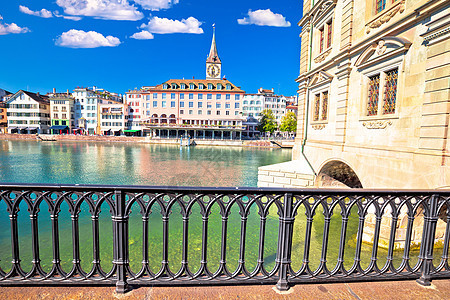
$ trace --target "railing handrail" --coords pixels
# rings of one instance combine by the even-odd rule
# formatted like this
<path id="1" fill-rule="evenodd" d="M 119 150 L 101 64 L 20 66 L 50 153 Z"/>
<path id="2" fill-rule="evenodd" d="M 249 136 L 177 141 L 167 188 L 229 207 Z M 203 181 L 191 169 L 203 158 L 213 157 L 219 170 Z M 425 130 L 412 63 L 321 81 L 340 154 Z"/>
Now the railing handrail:
<path id="1" fill-rule="evenodd" d="M 279 290 L 287 290 L 291 284 L 299 282 L 370 280 L 374 278 L 399 279 L 418 279 L 419 284 L 428 285 L 433 278 L 450 278 L 448 259 L 450 233 L 448 221 L 450 217 L 450 190 L 320 189 L 306 188 L 302 189 L 238 187 L 141 186 L 58 184 L 36 184 L 0 183 L 0 201 L 6 202 L 10 223 L 12 263 L 11 271 L 5 273 L 0 267 L 0 285 L 17 284 L 79 284 L 81 279 L 87 284 L 115 284 L 118 292 L 127 292 L 129 282 L 140 284 L 168 284 L 172 282 L 179 284 L 238 284 L 247 282 L 264 283 L 276 283 Z M 100 206 L 105 203 L 109 206 L 113 228 L 113 262 L 111 271 L 104 272 L 101 265 L 99 224 Z M 61 253 L 58 217 L 63 202 L 67 202 L 71 216 L 73 261 L 72 271 L 64 272 L 61 266 Z M 87 203 L 92 224 L 93 258 L 91 271 L 85 273 L 80 264 L 80 234 L 79 215 L 82 203 Z M 51 271 L 45 273 L 41 266 L 38 216 L 43 202 L 47 202 L 50 215 L 53 257 Z M 142 268 L 137 272 L 133 272 L 130 266 L 130 255 L 129 218 L 134 204 L 138 205 L 142 224 Z M 177 242 L 182 245 L 182 257 L 181 266 L 176 272 L 169 267 L 169 220 L 174 205 L 178 205 L 182 219 L 182 238 Z M 149 219 L 156 204 L 160 211 L 162 230 L 162 257 L 160 269 L 153 270 L 149 263 Z M 220 242 L 220 265 L 217 271 L 211 270 L 208 264 L 208 239 L 208 224 L 212 205 L 217 205 L 221 223 Z M 199 270 L 194 272 L 189 268 L 188 247 L 189 243 L 188 224 L 195 204 L 199 207 L 197 213 L 201 218 L 201 246 L 199 250 L 201 257 Z M 25 272 L 21 266 L 18 212 L 31 215 L 32 271 Z M 247 224 L 252 204 L 257 211 L 254 215 L 259 224 L 258 247 L 252 250 L 257 258 L 255 268 L 252 272 L 246 264 L 246 241 L 248 237 Z M 297 272 L 291 265 L 296 218 L 306 218 L 304 241 L 303 264 Z M 240 227 L 238 268 L 234 271 L 227 268 L 227 228 L 232 225 Z M 315 220 L 323 217 L 323 227 L 319 266 L 315 271 L 310 269 L 309 262 L 311 251 L 312 230 Z M 278 227 L 276 250 L 271 249 L 275 265 L 271 271 L 266 269 L 265 245 L 268 241 L 266 228 L 269 217 Z M 440 263 L 433 266 L 433 252 L 438 222 L 441 217 L 445 214 L 447 224 L 442 239 L 443 250 Z M 361 249 L 367 224 L 373 225 L 368 232 L 373 232 L 370 264 L 366 269 L 361 266 Z M 344 266 L 344 257 L 348 236 L 355 234 L 355 254 L 351 268 Z M 404 235 L 402 263 L 398 268 L 393 265 L 393 254 L 395 250 L 397 231 Z M 327 246 L 332 241 L 338 241 L 338 255 L 336 265 L 327 265 Z M 379 242 L 382 238 L 388 244 L 385 266 L 377 265 Z M 330 236 L 330 225 L 333 215 L 340 219 L 340 236 Z M 409 262 L 410 246 L 419 243 L 418 262 L 413 266 Z M 357 232 L 348 231 L 347 225 L 353 208 L 357 208 L 357 214 L 352 216 L 357 223 Z M 230 223 L 233 205 L 238 210 L 234 223 Z M 19 206 L 24 200 L 28 210 L 20 210 Z M 300 207 L 304 208 L 304 214 L 297 214 Z M 418 224 L 417 232 L 413 235 L 414 224 Z M 417 233 L 421 232 L 421 241 L 417 242 Z M 413 222 L 422 216 L 424 221 Z"/>

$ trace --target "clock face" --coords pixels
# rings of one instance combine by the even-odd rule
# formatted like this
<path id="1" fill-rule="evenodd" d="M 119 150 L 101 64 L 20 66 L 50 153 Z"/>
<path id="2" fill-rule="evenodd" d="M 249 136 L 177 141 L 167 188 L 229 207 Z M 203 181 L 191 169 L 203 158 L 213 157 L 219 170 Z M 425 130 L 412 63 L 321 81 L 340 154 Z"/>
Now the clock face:
<path id="1" fill-rule="evenodd" d="M 220 72 L 220 70 L 219 66 L 215 65 L 209 65 L 207 71 L 208 75 L 213 78 L 218 76 Z"/>

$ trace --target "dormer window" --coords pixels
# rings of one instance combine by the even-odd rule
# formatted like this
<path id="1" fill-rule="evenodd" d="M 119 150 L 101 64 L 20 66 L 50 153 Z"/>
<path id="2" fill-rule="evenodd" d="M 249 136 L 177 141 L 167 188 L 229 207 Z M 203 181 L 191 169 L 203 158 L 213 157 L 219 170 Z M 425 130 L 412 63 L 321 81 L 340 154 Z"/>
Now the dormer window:
<path id="1" fill-rule="evenodd" d="M 163 84 L 163 89 L 168 89 L 168 84 Z"/>
<path id="2" fill-rule="evenodd" d="M 226 84 L 226 90 L 231 90 L 231 84 Z"/>
<path id="3" fill-rule="evenodd" d="M 208 83 L 208 89 L 211 90 L 213 89 L 213 84 L 212 83 Z"/>
<path id="4" fill-rule="evenodd" d="M 186 84 L 182 83 L 181 84 L 181 89 L 186 89 Z"/>
<path id="5" fill-rule="evenodd" d="M 173 83 L 171 86 L 172 89 L 177 89 L 177 84 Z"/>
<path id="6" fill-rule="evenodd" d="M 222 84 L 220 83 L 217 84 L 217 89 L 220 90 L 222 90 Z"/>
<path id="7" fill-rule="evenodd" d="M 195 89 L 195 86 L 192 82 L 191 84 L 190 82 L 189 87 L 191 90 Z"/>
<path id="8" fill-rule="evenodd" d="M 199 89 L 202 89 L 200 90 L 204 89 L 204 84 L 200 83 L 199 85 Z"/>

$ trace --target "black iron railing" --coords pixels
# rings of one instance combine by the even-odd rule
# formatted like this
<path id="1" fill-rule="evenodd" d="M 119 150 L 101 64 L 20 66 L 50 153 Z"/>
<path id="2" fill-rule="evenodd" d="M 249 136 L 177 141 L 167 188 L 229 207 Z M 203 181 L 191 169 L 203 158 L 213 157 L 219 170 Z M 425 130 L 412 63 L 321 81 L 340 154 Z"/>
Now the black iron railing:
<path id="1" fill-rule="evenodd" d="M 2 246 L 0 254 L 0 285 L 83 284 L 104 285 L 115 284 L 118 292 L 125 292 L 130 284 L 140 285 L 151 284 L 215 284 L 276 283 L 278 290 L 286 290 L 294 283 L 353 281 L 396 279 L 417 279 L 422 284 L 429 284 L 433 278 L 450 278 L 448 259 L 450 223 L 450 192 L 441 190 L 407 191 L 303 189 L 154 187 L 122 186 L 31 185 L 3 184 L 0 188 L 0 208 L 8 211 L 0 213 L 3 236 L 10 233 L 10 247 Z M 102 242 L 111 237 L 100 230 L 100 216 L 105 214 L 112 225 L 112 255 L 109 263 Z M 48 208 L 51 237 L 49 244 L 41 243 L 43 207 Z M 87 250 L 80 246 L 88 234 L 93 238 L 88 251 L 93 264 L 82 264 Z M 24 261 L 22 251 L 28 247 L 32 250 L 30 261 Z M 20 214 L 29 214 L 29 225 L 20 224 Z M 44 247 L 51 248 L 51 258 L 43 258 Z M 21 237 L 21 233 L 27 226 L 31 227 L 29 236 Z M 71 240 L 69 254 L 61 239 Z M 71 230 L 61 230 L 63 223 L 71 222 Z M 88 226 L 82 224 L 83 213 L 89 217 Z M 71 261 L 62 262 L 61 254 L 71 257 Z M 43 260 L 49 260 L 47 271 L 43 266 Z M 157 234 L 160 238 L 158 243 L 151 241 Z M 12 265 L 5 261 L 5 257 L 12 258 Z M 71 217 L 64 219 L 59 216 L 63 213 Z M 130 224 L 137 221 L 138 225 L 131 228 Z M 135 241 L 141 245 L 140 249 L 134 246 Z M 133 232 L 137 227 L 139 232 L 138 236 Z M 112 261 L 111 269 L 105 266 Z M 27 262 L 29 271 L 23 267 Z"/>

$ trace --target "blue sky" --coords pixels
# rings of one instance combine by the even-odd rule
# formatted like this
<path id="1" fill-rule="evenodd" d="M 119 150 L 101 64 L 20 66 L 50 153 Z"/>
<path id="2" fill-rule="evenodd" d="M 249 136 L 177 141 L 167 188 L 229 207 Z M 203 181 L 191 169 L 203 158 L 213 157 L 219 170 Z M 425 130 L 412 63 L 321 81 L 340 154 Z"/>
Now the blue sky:
<path id="1" fill-rule="evenodd" d="M 71 90 L 78 86 L 96 86 L 119 93 L 146 85 L 157 85 L 169 79 L 192 78 L 205 78 L 205 62 L 209 51 L 212 34 L 212 24 L 216 23 L 216 38 L 218 50 L 222 63 L 222 75 L 249 93 L 255 93 L 259 87 L 274 88 L 275 92 L 286 95 L 294 95 L 297 88 L 295 80 L 299 73 L 300 29 L 296 24 L 301 19 L 301 0 L 220 1 L 216 0 L 83 0 L 10 0 L 0 2 L 0 55 L 2 62 L 0 77 L 0 88 L 15 92 L 20 89 L 45 93 L 55 88 L 59 91 Z"/>

